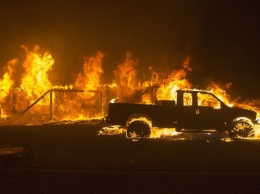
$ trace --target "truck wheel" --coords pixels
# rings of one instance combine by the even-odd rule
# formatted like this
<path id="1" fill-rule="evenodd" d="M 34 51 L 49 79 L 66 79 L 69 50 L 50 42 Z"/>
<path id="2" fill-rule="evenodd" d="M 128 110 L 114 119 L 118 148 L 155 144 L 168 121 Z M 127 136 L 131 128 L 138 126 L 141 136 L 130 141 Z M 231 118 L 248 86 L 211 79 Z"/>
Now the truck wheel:
<path id="1" fill-rule="evenodd" d="M 136 120 L 132 122 L 128 125 L 127 132 L 126 131 L 127 138 L 133 139 L 137 139 L 149 137 L 151 133 L 150 127 L 149 124 L 144 121 Z"/>
<path id="2" fill-rule="evenodd" d="M 229 130 L 229 135 L 231 138 L 240 137 L 254 137 L 255 134 L 254 125 L 249 119 L 243 118 L 238 118 L 240 119 L 236 119 L 232 122 L 230 132 Z"/>

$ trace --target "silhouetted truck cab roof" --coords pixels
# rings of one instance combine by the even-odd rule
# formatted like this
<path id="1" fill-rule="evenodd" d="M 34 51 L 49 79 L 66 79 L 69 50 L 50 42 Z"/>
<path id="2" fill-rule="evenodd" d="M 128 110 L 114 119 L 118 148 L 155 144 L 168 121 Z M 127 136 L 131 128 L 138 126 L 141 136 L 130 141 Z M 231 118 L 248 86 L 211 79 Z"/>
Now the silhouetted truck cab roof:
<path id="1" fill-rule="evenodd" d="M 114 103 L 109 103 L 108 114 L 106 118 L 106 122 L 112 125 L 119 125 L 127 127 L 127 137 L 132 138 L 140 138 L 149 137 L 151 132 L 151 127 L 174 128 L 178 131 L 189 132 L 202 132 L 207 129 L 212 129 L 218 132 L 228 131 L 231 137 L 250 137 L 254 136 L 254 123 L 256 123 L 256 119 L 257 113 L 253 111 L 235 107 L 229 107 L 227 105 L 211 92 L 203 90 L 195 90 L 186 89 L 184 90 L 176 90 L 176 101 L 163 100 L 157 101 L 153 104 Z"/>

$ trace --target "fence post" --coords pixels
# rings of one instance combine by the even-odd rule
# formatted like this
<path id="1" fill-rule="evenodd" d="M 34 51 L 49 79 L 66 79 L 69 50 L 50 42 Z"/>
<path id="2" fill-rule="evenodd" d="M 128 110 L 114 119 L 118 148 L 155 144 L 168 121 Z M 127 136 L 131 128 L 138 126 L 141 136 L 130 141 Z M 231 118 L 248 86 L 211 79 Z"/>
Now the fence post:
<path id="1" fill-rule="evenodd" d="M 53 118 L 52 115 L 52 92 L 54 91 L 50 90 L 50 120 L 51 122 Z"/>

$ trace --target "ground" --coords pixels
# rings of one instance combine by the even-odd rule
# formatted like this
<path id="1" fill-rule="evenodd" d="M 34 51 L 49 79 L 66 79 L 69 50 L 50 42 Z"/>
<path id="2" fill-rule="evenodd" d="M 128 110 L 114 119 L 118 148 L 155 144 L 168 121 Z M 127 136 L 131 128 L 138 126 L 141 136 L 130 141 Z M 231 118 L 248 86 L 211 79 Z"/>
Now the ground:
<path id="1" fill-rule="evenodd" d="M 101 124 L 75 125 L 10 126 L 1 126 L 0 130 L 0 172 L 0 193 L 122 193 L 258 193 L 260 189 L 260 141 L 236 139 L 232 141 L 223 141 L 223 135 L 215 134 L 190 134 L 183 138 L 169 137 L 165 138 L 149 139 L 137 142 L 133 142 L 125 138 L 125 134 L 106 136 L 97 135 L 103 126 Z M 10 154 L 1 154 L 6 152 Z"/>

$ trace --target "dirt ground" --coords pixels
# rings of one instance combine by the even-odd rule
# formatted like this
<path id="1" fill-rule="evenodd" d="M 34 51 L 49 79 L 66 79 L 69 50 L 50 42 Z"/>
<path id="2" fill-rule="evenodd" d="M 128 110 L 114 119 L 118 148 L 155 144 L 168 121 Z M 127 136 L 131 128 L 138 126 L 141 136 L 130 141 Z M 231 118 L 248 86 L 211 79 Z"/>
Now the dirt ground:
<path id="1" fill-rule="evenodd" d="M 102 124 L 70 124 L 64 125 L 16 126 L 0 126 L 0 193 L 260 193 L 260 141 L 236 139 L 232 141 L 224 141 L 223 136 L 215 134 L 189 134 L 185 136 L 143 140 L 138 142 L 133 142 L 125 138 L 125 134 L 101 136 L 97 135 L 103 126 Z"/>

